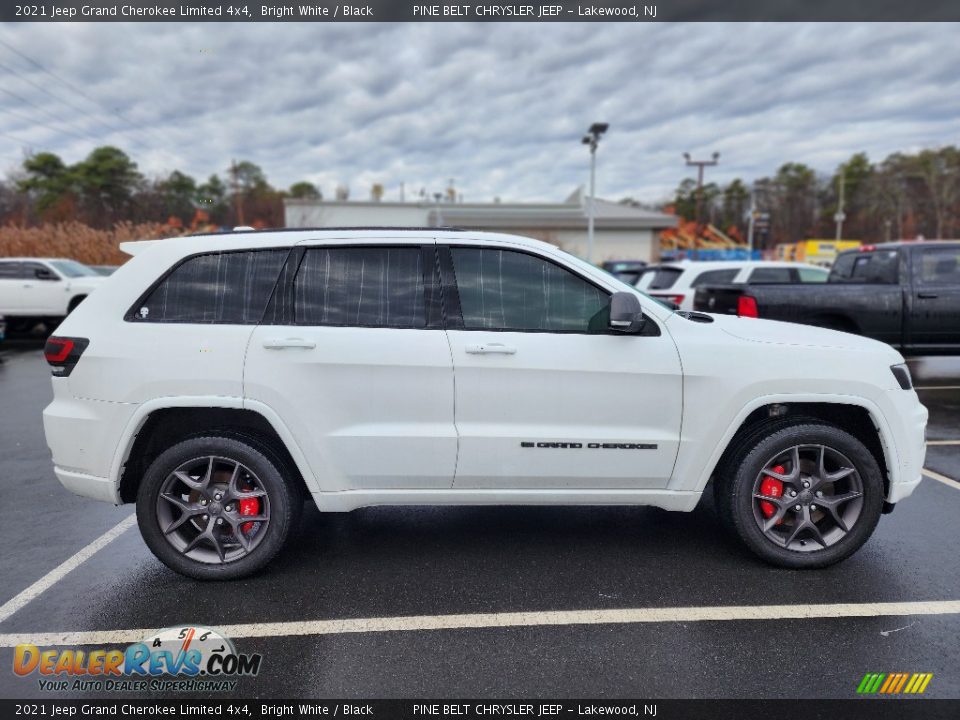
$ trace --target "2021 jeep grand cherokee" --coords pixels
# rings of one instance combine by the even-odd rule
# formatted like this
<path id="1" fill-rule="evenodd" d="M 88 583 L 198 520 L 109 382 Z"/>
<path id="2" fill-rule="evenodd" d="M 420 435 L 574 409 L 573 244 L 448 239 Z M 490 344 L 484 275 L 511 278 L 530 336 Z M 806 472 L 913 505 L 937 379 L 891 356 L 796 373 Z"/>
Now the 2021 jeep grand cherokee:
<path id="1" fill-rule="evenodd" d="M 871 535 L 882 511 L 910 494 L 921 479 L 926 418 L 900 354 L 879 342 L 821 329 L 742 318 L 676 313 L 596 268 L 545 243 L 513 236 L 453 231 L 376 230 L 277 231 L 189 237 L 124 245 L 134 257 L 67 318 L 45 351 L 53 370 L 54 399 L 43 416 L 58 479 L 77 494 L 115 503 L 136 502 L 141 533 L 153 552 L 174 570 L 202 579 L 238 578 L 267 564 L 288 537 L 307 495 L 325 512 L 389 504 L 639 504 L 690 512 L 712 476 L 721 519 L 760 557 L 787 567 L 821 567 L 849 556 Z"/>

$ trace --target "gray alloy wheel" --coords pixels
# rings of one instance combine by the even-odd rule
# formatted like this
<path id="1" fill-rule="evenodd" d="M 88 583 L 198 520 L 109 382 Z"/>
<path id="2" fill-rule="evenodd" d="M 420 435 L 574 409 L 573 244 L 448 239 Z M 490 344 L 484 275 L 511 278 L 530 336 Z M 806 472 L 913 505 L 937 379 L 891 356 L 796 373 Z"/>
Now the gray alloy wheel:
<path id="1" fill-rule="evenodd" d="M 754 519 L 765 535 L 780 546 L 793 551 L 808 552 L 834 545 L 850 532 L 860 517 L 863 505 L 863 483 L 852 461 L 837 449 L 822 445 L 797 445 L 777 454 L 766 462 L 753 483 Z M 766 494 L 760 489 L 767 477 L 782 485 L 782 494 L 774 495 Z"/>
<path id="2" fill-rule="evenodd" d="M 201 580 L 224 580 L 245 577 L 262 568 L 278 553 L 298 523 L 304 501 L 296 480 L 283 473 L 286 468 L 271 450 L 254 438 L 238 439 L 225 430 L 223 434 L 185 439 L 171 446 L 151 462 L 141 481 L 137 496 L 137 518 L 142 537 L 155 556 L 176 572 Z"/>
<path id="3" fill-rule="evenodd" d="M 265 536 L 270 517 L 269 495 L 256 475 L 239 461 L 223 457 L 201 457 L 185 462 L 168 475 L 157 498 L 157 519 L 169 543 L 188 558 L 204 563 L 225 563 L 240 559 L 253 550 Z"/>
<path id="4" fill-rule="evenodd" d="M 883 474 L 877 460 L 863 442 L 844 430 L 818 420 L 798 417 L 766 424 L 751 432 L 717 471 L 714 488 L 716 505 L 723 524 L 757 555 L 778 566 L 795 569 L 826 567 L 847 558 L 861 547 L 874 531 L 880 518 L 884 496 Z"/>

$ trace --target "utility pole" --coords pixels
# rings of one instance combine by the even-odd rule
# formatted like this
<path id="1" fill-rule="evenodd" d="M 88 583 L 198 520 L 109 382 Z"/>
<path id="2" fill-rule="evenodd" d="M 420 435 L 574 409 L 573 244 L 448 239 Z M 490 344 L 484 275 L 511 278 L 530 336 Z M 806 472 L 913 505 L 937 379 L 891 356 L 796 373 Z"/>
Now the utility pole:
<path id="1" fill-rule="evenodd" d="M 751 184 L 750 201 L 748 228 L 748 236 L 747 240 L 748 244 L 748 259 L 752 260 L 753 256 L 754 243 L 755 221 L 756 210 L 755 201 L 755 185 Z"/>
<path id="2" fill-rule="evenodd" d="M 690 154 L 685 152 L 683 155 L 687 166 L 696 166 L 698 169 L 698 176 L 696 193 L 695 208 L 696 237 L 694 243 L 694 259 L 697 259 L 702 227 L 701 218 L 702 192 L 704 173 L 705 167 L 718 165 L 720 154 L 719 152 L 712 153 L 711 160 L 692 160 Z"/>
<path id="3" fill-rule="evenodd" d="M 835 239 L 838 241 L 842 239 L 842 235 L 843 223 L 846 217 L 844 210 L 845 173 L 845 166 L 841 165 L 840 170 L 840 174 L 838 180 L 838 194 L 839 198 L 838 203 L 838 209 L 834 217 L 836 224 L 836 228 Z"/>
<path id="4" fill-rule="evenodd" d="M 591 263 L 594 248 L 595 196 L 596 152 L 600 138 L 609 128 L 609 123 L 593 123 L 582 140 L 582 144 L 588 145 L 590 149 L 591 160 L 590 173 L 590 191 L 588 209 L 588 231 L 586 260 Z"/>

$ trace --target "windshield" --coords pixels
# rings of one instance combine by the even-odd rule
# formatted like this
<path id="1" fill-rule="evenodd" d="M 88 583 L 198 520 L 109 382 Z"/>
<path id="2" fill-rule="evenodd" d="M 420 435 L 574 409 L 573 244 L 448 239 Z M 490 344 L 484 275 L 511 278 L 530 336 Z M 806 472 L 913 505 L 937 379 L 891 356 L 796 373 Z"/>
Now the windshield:
<path id="1" fill-rule="evenodd" d="M 73 260 L 57 260 L 53 261 L 48 261 L 50 265 L 63 275 L 69 278 L 84 277 L 90 276 L 99 277 L 98 273 L 89 267 L 83 264 Z"/>

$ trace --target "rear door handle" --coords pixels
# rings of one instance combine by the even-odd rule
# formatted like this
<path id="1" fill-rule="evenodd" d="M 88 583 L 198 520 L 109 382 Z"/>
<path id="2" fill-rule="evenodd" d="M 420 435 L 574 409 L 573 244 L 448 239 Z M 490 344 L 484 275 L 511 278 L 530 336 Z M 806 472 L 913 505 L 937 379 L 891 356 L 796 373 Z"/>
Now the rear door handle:
<path id="1" fill-rule="evenodd" d="M 313 349 L 317 346 L 315 342 L 298 338 L 285 338 L 283 339 L 268 339 L 263 342 L 263 347 L 267 349 L 285 349 L 292 348 Z"/>
<path id="2" fill-rule="evenodd" d="M 517 352 L 517 348 L 504 345 L 500 343 L 490 343 L 490 344 L 468 345 L 465 349 L 468 354 L 506 354 L 511 355 Z"/>
<path id="3" fill-rule="evenodd" d="M 918 292 L 918 298 L 925 299 L 934 299 L 938 298 L 938 294 L 930 292 Z"/>

